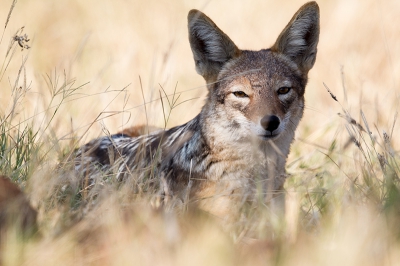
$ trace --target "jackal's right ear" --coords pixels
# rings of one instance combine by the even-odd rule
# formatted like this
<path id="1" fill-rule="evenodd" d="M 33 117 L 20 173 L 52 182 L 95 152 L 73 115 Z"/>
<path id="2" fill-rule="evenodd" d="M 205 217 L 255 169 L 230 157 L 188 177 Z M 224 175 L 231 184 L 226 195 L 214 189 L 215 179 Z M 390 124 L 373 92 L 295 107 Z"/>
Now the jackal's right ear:
<path id="1" fill-rule="evenodd" d="M 319 8 L 317 2 L 308 2 L 301 7 L 294 16 L 279 36 L 275 44 L 270 50 L 281 53 L 287 56 L 296 63 L 305 74 L 312 68 L 315 62 L 317 51 L 317 46 L 319 39 Z"/>
<path id="2" fill-rule="evenodd" d="M 217 27 L 215 23 L 203 13 L 197 10 L 191 10 L 188 15 L 189 42 L 192 50 L 197 72 L 204 77 L 207 83 L 215 82 L 220 71 L 224 64 L 230 60 L 240 55 L 241 52 L 229 37 Z"/>

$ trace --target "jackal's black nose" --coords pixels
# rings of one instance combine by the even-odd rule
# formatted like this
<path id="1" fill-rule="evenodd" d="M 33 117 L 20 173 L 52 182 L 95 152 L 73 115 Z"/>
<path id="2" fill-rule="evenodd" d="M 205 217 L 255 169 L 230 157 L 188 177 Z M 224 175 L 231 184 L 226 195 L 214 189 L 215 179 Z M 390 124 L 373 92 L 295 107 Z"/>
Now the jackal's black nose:
<path id="1" fill-rule="evenodd" d="M 262 127 L 266 130 L 272 132 L 278 128 L 280 123 L 280 121 L 278 117 L 273 115 L 271 116 L 267 115 L 263 117 L 260 122 Z"/>

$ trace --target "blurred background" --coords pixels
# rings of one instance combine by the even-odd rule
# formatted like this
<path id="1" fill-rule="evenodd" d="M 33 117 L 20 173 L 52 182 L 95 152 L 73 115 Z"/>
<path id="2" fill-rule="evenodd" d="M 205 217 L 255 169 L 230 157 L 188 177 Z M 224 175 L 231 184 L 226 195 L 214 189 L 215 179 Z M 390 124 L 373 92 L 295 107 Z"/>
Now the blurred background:
<path id="1" fill-rule="evenodd" d="M 70 222 L 78 210 L 73 200 L 57 204 L 57 189 L 64 179 L 54 177 L 54 167 L 68 150 L 97 136 L 118 132 L 127 127 L 146 123 L 167 128 L 185 123 L 198 114 L 207 94 L 204 80 L 196 73 L 187 35 L 187 13 L 194 8 L 204 12 L 242 49 L 256 50 L 269 48 L 294 14 L 306 1 L 236 0 L 115 1 L 95 0 L 0 0 L 0 25 L 3 29 L 0 46 L 0 172 L 8 175 L 22 188 L 38 212 L 39 228 L 45 237 L 29 242 L 5 242 L 11 247 L 3 253 L 13 263 L 3 265 L 87 265 L 122 265 L 128 261 L 140 261 L 139 265 L 207 265 L 211 264 L 246 265 L 240 261 L 242 243 L 216 226 L 192 214 L 176 219 L 150 208 L 148 199 L 143 207 L 132 199 L 133 213 L 126 218 L 121 200 L 125 193 L 105 189 L 99 208 L 89 214 L 82 206 L 82 222 L 73 228 Z M 257 238 L 265 241 L 258 246 L 248 246 L 249 255 L 244 257 L 247 264 L 303 265 L 397 265 L 400 257 L 400 209 L 399 124 L 398 120 L 400 84 L 400 0 L 320 0 L 321 28 L 316 64 L 309 74 L 305 113 L 297 131 L 287 165 L 285 223 L 268 217 L 261 208 L 240 229 L 244 236 L 247 230 L 258 232 Z M 15 43 L 15 35 L 23 45 L 31 46 L 22 48 Z M 337 101 L 328 93 L 328 88 Z"/>

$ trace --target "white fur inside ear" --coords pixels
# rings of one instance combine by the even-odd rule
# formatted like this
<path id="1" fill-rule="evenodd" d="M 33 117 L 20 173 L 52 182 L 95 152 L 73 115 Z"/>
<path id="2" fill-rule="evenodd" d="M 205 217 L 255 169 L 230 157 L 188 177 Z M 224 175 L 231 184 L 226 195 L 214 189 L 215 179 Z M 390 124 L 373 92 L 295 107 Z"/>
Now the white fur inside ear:
<path id="1" fill-rule="evenodd" d="M 273 50 L 283 54 L 298 65 L 301 70 L 306 72 L 312 68 L 315 62 L 319 37 L 319 10 L 318 5 L 314 2 L 310 2 L 299 9 L 292 19 L 282 32 L 273 47 Z"/>
<path id="2" fill-rule="evenodd" d="M 311 27 L 312 23 L 314 23 L 311 17 L 307 16 L 303 16 L 294 21 L 288 33 L 287 44 L 284 53 L 290 56 L 291 57 L 293 57 L 297 55 L 303 51 L 309 48 L 307 42 L 305 38 L 307 34 Z"/>
<path id="3" fill-rule="evenodd" d="M 217 31 L 211 26 L 203 21 L 199 20 L 192 26 L 193 33 L 197 35 L 197 38 L 201 40 L 204 44 L 205 51 L 207 56 L 209 60 L 219 62 L 225 62 L 229 57 L 228 53 L 224 48 L 224 42 L 223 38 L 218 31 Z"/>

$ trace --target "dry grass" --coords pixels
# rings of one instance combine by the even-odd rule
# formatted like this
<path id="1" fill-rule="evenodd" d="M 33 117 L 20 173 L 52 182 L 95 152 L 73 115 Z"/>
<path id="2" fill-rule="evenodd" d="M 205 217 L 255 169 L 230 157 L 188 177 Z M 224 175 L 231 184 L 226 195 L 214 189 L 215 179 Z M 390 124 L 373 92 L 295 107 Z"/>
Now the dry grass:
<path id="1" fill-rule="evenodd" d="M 1 230 L 1 257 L 3 265 L 200 265 L 265 264 L 288 265 L 396 265 L 400 259 L 400 190 L 398 158 L 400 128 L 397 119 L 400 76 L 400 32 L 400 2 L 395 0 L 379 1 L 334 0 L 319 1 L 321 12 L 321 34 L 317 61 L 311 72 L 306 94 L 306 111 L 297 133 L 288 162 L 286 215 L 284 221 L 274 219 L 261 209 L 232 231 L 222 230 L 218 221 L 202 213 L 190 210 L 179 214 L 152 209 L 148 195 L 131 195 L 124 189 L 116 190 L 113 184 L 105 185 L 95 204 L 79 205 L 79 192 L 63 190 L 61 177 L 53 173 L 59 159 L 70 150 L 92 138 L 110 132 L 117 132 L 131 125 L 146 123 L 165 127 L 159 91 L 161 87 L 172 94 L 176 85 L 182 104 L 172 110 L 167 127 L 182 124 L 195 116 L 199 111 L 206 95 L 204 81 L 196 74 L 187 37 L 186 14 L 192 8 L 203 9 L 241 48 L 258 49 L 269 47 L 303 1 L 216 1 L 56 1 L 0 1 L 0 23 L 6 23 L 0 45 L 0 89 L 0 174 L 7 174 L 23 188 L 38 211 L 40 236 L 24 239 L 14 230 Z M 28 35 L 30 49 L 21 49 L 15 35 Z M 146 110 L 144 106 L 139 76 L 142 81 Z M 249 232 L 259 240 L 242 237 Z M 339 101 L 333 100 L 326 87 Z"/>

